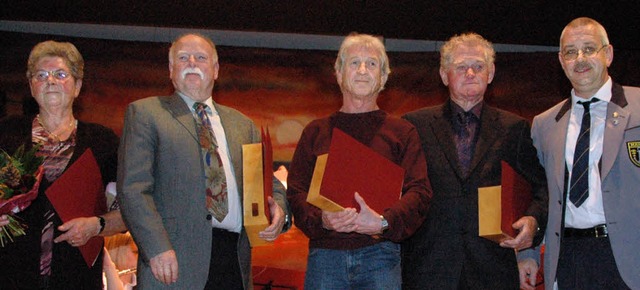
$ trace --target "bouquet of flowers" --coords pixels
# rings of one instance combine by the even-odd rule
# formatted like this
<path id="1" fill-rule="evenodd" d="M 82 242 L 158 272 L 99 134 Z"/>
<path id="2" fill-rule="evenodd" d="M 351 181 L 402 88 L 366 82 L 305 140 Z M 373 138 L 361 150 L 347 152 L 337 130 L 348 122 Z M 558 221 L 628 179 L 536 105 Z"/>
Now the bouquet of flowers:
<path id="1" fill-rule="evenodd" d="M 28 225 L 23 224 L 15 214 L 20 212 L 30 205 L 33 200 L 37 197 L 39 184 L 42 177 L 42 165 L 44 157 L 35 156 L 40 146 L 35 144 L 30 150 L 25 151 L 24 146 L 20 146 L 12 156 L 0 149 L 0 215 L 9 215 L 9 224 L 0 227 L 0 246 L 4 247 L 5 243 L 9 241 L 13 242 L 13 238 L 26 234 L 24 230 Z"/>

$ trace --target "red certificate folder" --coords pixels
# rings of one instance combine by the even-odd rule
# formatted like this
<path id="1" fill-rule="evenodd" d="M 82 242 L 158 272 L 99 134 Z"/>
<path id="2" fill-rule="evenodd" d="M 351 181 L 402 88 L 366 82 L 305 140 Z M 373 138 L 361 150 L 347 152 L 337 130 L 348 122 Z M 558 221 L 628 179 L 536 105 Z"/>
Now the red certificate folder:
<path id="1" fill-rule="evenodd" d="M 354 193 L 357 192 L 362 196 L 369 207 L 381 214 L 400 199 L 404 180 L 404 169 L 398 165 L 356 140 L 339 129 L 333 128 L 332 139 L 328 153 L 317 157 L 314 171 L 307 199 L 308 202 L 321 209 L 329 211 L 338 211 L 348 207 L 360 209 L 354 198 Z"/>
<path id="2" fill-rule="evenodd" d="M 532 192 L 530 184 L 522 177 L 507 163 L 503 161 L 501 163 L 502 169 L 501 186 L 479 188 L 479 235 L 488 239 L 499 242 L 509 237 L 515 237 L 518 233 L 512 228 L 512 224 L 524 215 L 532 200 Z"/>
<path id="3" fill-rule="evenodd" d="M 106 199 L 101 174 L 97 163 L 91 150 L 87 149 L 45 192 L 62 221 L 66 222 L 72 219 L 80 217 L 88 217 L 101 215 L 107 212 Z M 85 245 L 78 247 L 88 267 L 92 267 L 103 247 L 103 238 L 99 236 L 94 236 Z"/>
<path id="4" fill-rule="evenodd" d="M 243 153 L 243 189 L 244 193 L 243 204 L 243 221 L 251 246 L 257 246 L 269 243 L 259 237 L 259 232 L 269 226 L 271 219 L 268 201 L 268 197 L 273 195 L 273 163 L 271 139 L 268 130 L 265 132 L 262 128 L 262 143 L 248 144 L 242 145 Z"/>

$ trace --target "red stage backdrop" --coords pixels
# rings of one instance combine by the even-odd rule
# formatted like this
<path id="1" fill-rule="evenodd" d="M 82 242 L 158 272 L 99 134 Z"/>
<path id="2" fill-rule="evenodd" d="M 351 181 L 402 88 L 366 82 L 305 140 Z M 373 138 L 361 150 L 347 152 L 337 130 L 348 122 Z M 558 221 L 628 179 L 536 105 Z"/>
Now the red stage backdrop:
<path id="1" fill-rule="evenodd" d="M 311 120 L 325 116 L 339 109 L 342 101 L 332 68 L 338 51 L 321 51 L 218 47 L 220 70 L 213 95 L 215 101 L 240 110 L 254 120 L 258 126 L 269 126 L 272 137 L 275 161 L 290 161 L 302 129 Z M 172 94 L 173 90 L 168 71 L 168 43 L 147 43 L 73 38 L 0 32 L 2 43 L 0 70 L 0 89 L 6 94 L 8 102 L 6 109 L 8 114 L 21 114 L 22 100 L 31 98 L 25 74 L 28 53 L 35 44 L 44 40 L 70 41 L 76 45 L 85 58 L 85 77 L 76 112 L 77 118 L 102 124 L 121 132 L 125 107 L 128 103 L 147 96 Z M 496 76 L 486 96 L 488 102 L 529 119 L 569 95 L 570 86 L 559 65 L 556 53 L 499 53 L 496 60 Z M 392 71 L 385 89 L 378 98 L 381 108 L 396 116 L 425 106 L 438 104 L 446 100 L 448 92 L 438 77 L 439 57 L 438 52 L 406 53 L 390 52 L 389 56 Z M 617 51 L 611 72 L 615 80 L 625 85 L 639 85 L 640 71 L 632 68 L 640 67 L 640 58 L 630 52 Z"/>

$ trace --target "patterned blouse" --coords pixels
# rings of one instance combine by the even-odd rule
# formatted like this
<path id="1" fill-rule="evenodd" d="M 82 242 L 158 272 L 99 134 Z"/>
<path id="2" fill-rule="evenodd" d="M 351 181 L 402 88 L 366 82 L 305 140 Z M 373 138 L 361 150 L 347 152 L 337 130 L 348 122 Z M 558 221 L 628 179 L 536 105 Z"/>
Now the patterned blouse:
<path id="1" fill-rule="evenodd" d="M 43 165 L 44 169 L 44 176 L 51 182 L 57 179 L 62 173 L 67 166 L 73 154 L 76 144 L 76 139 L 77 121 L 74 121 L 73 127 L 74 128 L 68 139 L 63 141 L 58 140 L 57 136 L 48 132 L 41 123 L 38 117 L 34 118 L 32 125 L 32 142 L 38 144 L 42 144 L 42 146 L 37 154 L 39 156 L 44 156 L 45 158 Z"/>

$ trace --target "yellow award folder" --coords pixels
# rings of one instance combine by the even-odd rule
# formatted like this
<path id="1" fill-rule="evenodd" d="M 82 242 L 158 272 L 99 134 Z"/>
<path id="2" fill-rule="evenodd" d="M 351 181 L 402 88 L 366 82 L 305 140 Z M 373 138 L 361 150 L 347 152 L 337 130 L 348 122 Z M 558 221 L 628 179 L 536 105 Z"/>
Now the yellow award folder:
<path id="1" fill-rule="evenodd" d="M 266 134 L 262 129 L 262 143 L 248 144 L 243 145 L 243 189 L 244 193 L 243 204 L 243 223 L 252 247 L 271 243 L 259 237 L 258 233 L 269 226 L 271 218 L 268 203 L 268 197 L 272 195 L 273 188 L 272 180 L 273 176 L 272 159 L 272 150 L 270 136 L 267 128 Z"/>
<path id="2" fill-rule="evenodd" d="M 501 185 L 496 186 L 479 188 L 478 193 L 479 236 L 489 239 L 498 243 L 510 237 L 514 237 L 518 234 L 512 227 L 513 223 L 523 216 L 532 201 L 531 185 L 516 172 L 512 168 L 508 163 L 502 161 L 502 170 Z"/>

